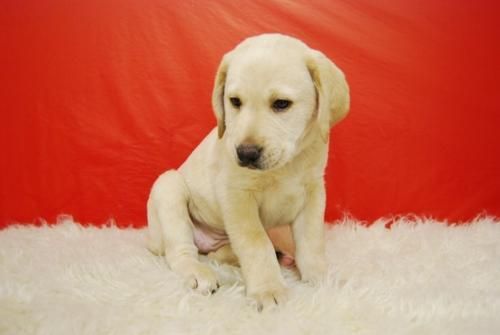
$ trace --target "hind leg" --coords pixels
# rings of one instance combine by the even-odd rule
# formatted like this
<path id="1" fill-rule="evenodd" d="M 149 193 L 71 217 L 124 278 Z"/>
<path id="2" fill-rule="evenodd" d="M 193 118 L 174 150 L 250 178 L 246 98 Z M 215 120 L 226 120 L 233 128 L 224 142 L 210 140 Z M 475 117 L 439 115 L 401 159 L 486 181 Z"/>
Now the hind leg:
<path id="1" fill-rule="evenodd" d="M 236 266 L 240 265 L 237 257 L 234 253 L 229 243 L 220 248 L 215 251 L 211 252 L 207 255 L 209 259 L 217 261 L 218 262 Z"/>
<path id="2" fill-rule="evenodd" d="M 209 293 L 215 291 L 218 285 L 215 273 L 209 266 L 199 261 L 198 256 L 198 250 L 193 241 L 192 225 L 188 210 L 189 192 L 181 174 L 173 169 L 161 175 L 153 185 L 147 205 L 149 238 L 148 248 L 154 253 L 159 255 L 164 254 L 168 264 L 173 271 L 183 276 L 186 281 L 187 285 L 204 293 Z"/>

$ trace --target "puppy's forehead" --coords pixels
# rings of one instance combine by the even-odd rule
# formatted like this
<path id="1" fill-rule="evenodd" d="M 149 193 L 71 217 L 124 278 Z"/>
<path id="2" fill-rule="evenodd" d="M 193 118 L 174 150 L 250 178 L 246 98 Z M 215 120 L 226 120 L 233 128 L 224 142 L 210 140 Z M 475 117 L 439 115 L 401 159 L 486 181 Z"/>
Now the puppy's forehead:
<path id="1" fill-rule="evenodd" d="M 239 91 L 243 90 L 247 92 L 258 90 L 259 91 L 265 90 L 282 91 L 287 92 L 291 95 L 296 94 L 296 91 L 302 89 L 304 85 L 313 83 L 302 54 L 291 52 L 287 53 L 282 50 L 248 49 L 246 51 L 234 55 L 229 65 L 227 76 L 226 89 L 229 91 Z"/>

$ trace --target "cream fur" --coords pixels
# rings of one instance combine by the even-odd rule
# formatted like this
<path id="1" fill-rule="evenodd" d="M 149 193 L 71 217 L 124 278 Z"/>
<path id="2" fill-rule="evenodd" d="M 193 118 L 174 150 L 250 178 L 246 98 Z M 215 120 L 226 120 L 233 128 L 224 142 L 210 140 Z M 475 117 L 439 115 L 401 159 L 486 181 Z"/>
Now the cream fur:
<path id="1" fill-rule="evenodd" d="M 241 265 L 248 295 L 256 300 L 260 306 L 268 306 L 284 300 L 286 295 L 284 281 L 270 241 L 264 230 L 279 225 L 291 225 L 295 244 L 297 266 L 304 281 L 321 282 L 326 269 L 324 254 L 323 220 L 325 205 L 325 193 L 323 177 L 328 152 L 328 134 L 331 126 L 347 114 L 349 107 L 348 86 L 341 71 L 325 56 L 293 38 L 277 34 L 265 34 L 245 40 L 232 51 L 224 56 L 216 76 L 212 101 L 218 125 L 202 142 L 179 169 L 165 172 L 154 184 L 148 203 L 148 222 L 150 234 L 150 250 L 163 255 L 172 269 L 183 276 L 192 287 L 206 293 L 215 291 L 218 286 L 216 276 L 207 266 L 199 262 L 192 232 L 192 219 L 228 233 L 231 248 Z M 263 149 L 256 170 L 239 166 L 236 148 L 243 144 L 257 145 Z M 287 110 L 277 112 L 271 107 L 278 98 L 293 102 Z M 241 102 L 241 107 L 233 106 L 230 99 L 237 97 Z M 224 255 L 230 251 L 226 246 Z"/>

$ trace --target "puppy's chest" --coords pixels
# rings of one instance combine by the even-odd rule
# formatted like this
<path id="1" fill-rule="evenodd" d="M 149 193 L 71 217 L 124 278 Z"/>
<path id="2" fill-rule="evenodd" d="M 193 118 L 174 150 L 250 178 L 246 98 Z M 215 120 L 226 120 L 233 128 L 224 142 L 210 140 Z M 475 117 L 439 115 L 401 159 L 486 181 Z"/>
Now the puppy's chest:
<path id="1" fill-rule="evenodd" d="M 305 187 L 300 183 L 294 183 L 292 180 L 287 182 L 275 183 L 270 185 L 257 195 L 257 199 L 259 206 L 259 214 L 263 224 L 266 227 L 270 227 L 283 224 L 289 224 L 293 222 L 303 207 L 306 199 Z"/>

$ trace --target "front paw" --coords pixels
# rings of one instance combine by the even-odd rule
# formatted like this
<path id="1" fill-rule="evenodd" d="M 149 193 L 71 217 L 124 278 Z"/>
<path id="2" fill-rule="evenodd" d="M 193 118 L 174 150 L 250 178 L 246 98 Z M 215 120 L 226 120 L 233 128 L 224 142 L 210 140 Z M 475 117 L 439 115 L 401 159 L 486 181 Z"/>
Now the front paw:
<path id="1" fill-rule="evenodd" d="M 199 292 L 204 295 L 208 295 L 215 292 L 219 286 L 216 275 L 213 269 L 207 265 L 202 263 L 197 263 L 190 268 L 190 270 L 185 273 L 186 286 Z"/>
<path id="2" fill-rule="evenodd" d="M 322 282 L 326 277 L 327 269 L 327 265 L 325 257 L 315 256 L 317 257 L 306 259 L 297 259 L 297 266 L 298 266 L 302 281 L 316 285 Z"/>
<path id="3" fill-rule="evenodd" d="M 281 282 L 276 282 L 271 285 L 267 284 L 264 286 L 258 289 L 249 290 L 247 294 L 249 297 L 253 299 L 256 304 L 256 307 L 259 312 L 264 309 L 268 309 L 274 306 L 282 304 L 286 301 L 287 297 L 287 291 L 285 286 Z"/>

